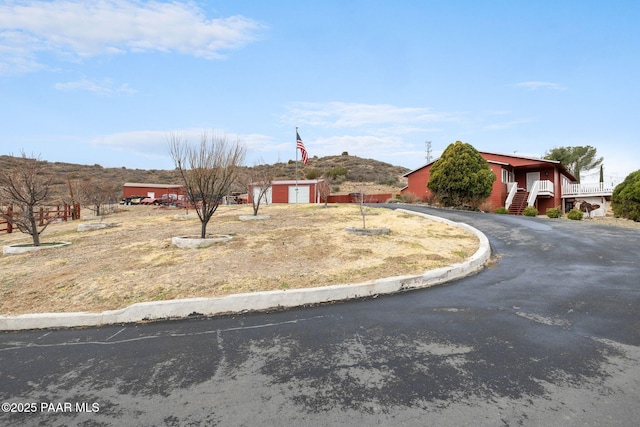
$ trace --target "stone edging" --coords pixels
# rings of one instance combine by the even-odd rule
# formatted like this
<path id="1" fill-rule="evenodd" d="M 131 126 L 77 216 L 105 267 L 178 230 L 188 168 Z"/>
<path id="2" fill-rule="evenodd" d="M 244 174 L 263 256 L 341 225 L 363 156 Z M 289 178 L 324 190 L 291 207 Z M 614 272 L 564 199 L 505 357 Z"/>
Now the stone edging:
<path id="1" fill-rule="evenodd" d="M 205 238 L 185 236 L 178 236 L 172 237 L 172 245 L 182 248 L 192 249 L 209 247 L 215 243 L 225 242 L 231 240 L 233 236 L 227 235 L 216 235 Z"/>
<path id="2" fill-rule="evenodd" d="M 33 246 L 13 245 L 3 246 L 3 255 L 10 255 L 21 254 L 43 250 L 50 249 L 60 248 L 71 244 L 71 242 L 64 242 L 58 242 L 55 244 L 43 244 L 40 246 Z M 1 325 L 0 330 L 2 330 Z M 0 319 L 2 319 L 1 315 Z"/>
<path id="3" fill-rule="evenodd" d="M 336 285 L 323 287 L 236 294 L 218 298 L 198 298 L 137 303 L 123 309 L 107 311 L 100 313 L 53 313 L 31 314 L 16 316 L 0 316 L 0 330 L 18 330 L 89 326 L 178 318 L 183 318 L 195 314 L 208 316 L 283 308 L 289 308 L 313 304 L 319 304 L 333 301 L 363 298 L 438 285 L 474 274 L 483 268 L 491 254 L 489 242 L 486 236 L 478 230 L 464 223 L 457 223 L 443 218 L 402 209 L 395 211 L 420 216 L 464 229 L 478 237 L 480 243 L 477 251 L 464 262 L 424 272 L 424 274 L 389 277 L 356 284 Z"/>

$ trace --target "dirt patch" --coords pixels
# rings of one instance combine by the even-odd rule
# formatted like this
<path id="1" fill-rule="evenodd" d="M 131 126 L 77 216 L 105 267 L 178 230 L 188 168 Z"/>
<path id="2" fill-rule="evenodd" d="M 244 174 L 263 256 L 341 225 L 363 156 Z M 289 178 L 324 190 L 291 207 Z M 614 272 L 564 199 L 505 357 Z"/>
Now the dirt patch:
<path id="1" fill-rule="evenodd" d="M 478 247 L 477 238 L 455 227 L 415 216 L 402 214 L 386 209 L 370 209 L 366 227 L 389 227 L 392 234 L 379 236 L 356 236 L 345 231 L 345 227 L 361 225 L 360 211 L 356 206 L 344 205 L 334 209 L 324 209 L 313 206 L 267 206 L 260 210 L 270 218 L 254 221 L 241 221 L 238 216 L 251 214 L 251 207 L 220 207 L 208 227 L 209 233 L 233 235 L 233 239 L 204 249 L 180 249 L 170 244 L 173 236 L 199 234 L 200 221 L 192 218 L 175 218 L 177 211 L 146 206 L 131 206 L 109 217 L 109 221 L 119 221 L 120 227 L 77 233 L 78 221 L 51 225 L 42 236 L 43 241 L 63 240 L 73 242 L 69 247 L 25 255 L 0 257 L 0 315 L 11 315 L 36 312 L 98 311 L 121 308 L 136 302 L 195 297 L 218 297 L 234 293 L 311 287 L 360 282 L 376 278 L 417 273 L 459 262 L 474 253 Z M 16 233 L 0 235 L 0 245 L 28 242 L 29 236 Z"/>
<path id="2" fill-rule="evenodd" d="M 610 225 L 620 227 L 633 228 L 640 229 L 640 222 L 636 222 L 628 219 L 622 218 L 616 218 L 612 216 L 598 217 L 589 218 L 585 216 L 582 221 L 584 221 L 602 225 Z"/>

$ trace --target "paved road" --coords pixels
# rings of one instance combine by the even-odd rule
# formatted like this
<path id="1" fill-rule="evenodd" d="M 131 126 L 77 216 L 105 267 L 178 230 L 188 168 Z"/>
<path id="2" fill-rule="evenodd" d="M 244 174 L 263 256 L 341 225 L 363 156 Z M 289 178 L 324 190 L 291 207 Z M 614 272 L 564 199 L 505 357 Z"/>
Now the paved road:
<path id="1" fill-rule="evenodd" d="M 636 426 L 640 417 L 640 266 L 640 231 L 576 222 L 413 208 L 473 225 L 488 234 L 497 260 L 480 274 L 441 287 L 358 301 L 280 312 L 242 315 L 231 317 L 81 329 L 0 333 L 0 400 L 16 410 L 35 409 L 36 413 L 0 413 L 0 425 L 85 426 L 124 425 L 156 426 L 323 426 L 327 425 L 394 426 L 517 426 Z"/>

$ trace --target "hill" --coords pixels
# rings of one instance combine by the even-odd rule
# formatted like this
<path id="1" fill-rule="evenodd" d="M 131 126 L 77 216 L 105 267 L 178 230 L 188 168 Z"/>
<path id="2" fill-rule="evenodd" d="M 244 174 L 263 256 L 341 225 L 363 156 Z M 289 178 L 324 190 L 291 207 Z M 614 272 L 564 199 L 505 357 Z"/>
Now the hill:
<path id="1" fill-rule="evenodd" d="M 348 193 L 356 186 L 362 183 L 367 183 L 374 187 L 376 192 L 387 192 L 396 193 L 406 184 L 406 180 L 401 176 L 410 169 L 371 159 L 366 159 L 355 156 L 344 155 L 310 158 L 307 166 L 298 161 L 298 179 L 320 178 L 326 174 L 330 176 L 334 193 Z M 45 165 L 45 174 L 51 178 L 53 197 L 57 199 L 69 199 L 69 182 L 75 183 L 86 181 L 109 183 L 112 187 L 121 189 L 125 182 L 135 182 L 169 184 L 179 184 L 181 181 L 177 171 L 173 170 L 106 168 L 98 164 L 86 165 L 41 160 Z M 296 163 L 291 160 L 285 163 L 281 162 L 271 165 L 264 165 L 242 168 L 241 174 L 245 176 L 257 175 L 260 170 L 266 167 L 272 168 L 274 179 L 295 179 Z M 9 164 L 9 156 L 0 155 L 0 168 L 7 168 Z M 239 186 L 236 191 L 243 191 Z"/>
<path id="2" fill-rule="evenodd" d="M 372 159 L 366 159 L 355 156 L 343 155 L 339 156 L 314 157 L 310 158 L 307 166 L 298 161 L 298 179 L 315 179 L 328 175 L 334 183 L 340 184 L 348 182 L 355 183 L 372 183 L 400 188 L 406 184 L 406 180 L 401 176 L 410 170 L 409 169 Z M 295 179 L 296 164 L 292 159 L 285 163 L 278 163 L 268 166 L 274 169 L 274 179 Z M 259 170 L 265 166 L 255 166 L 246 170 L 255 169 Z"/>

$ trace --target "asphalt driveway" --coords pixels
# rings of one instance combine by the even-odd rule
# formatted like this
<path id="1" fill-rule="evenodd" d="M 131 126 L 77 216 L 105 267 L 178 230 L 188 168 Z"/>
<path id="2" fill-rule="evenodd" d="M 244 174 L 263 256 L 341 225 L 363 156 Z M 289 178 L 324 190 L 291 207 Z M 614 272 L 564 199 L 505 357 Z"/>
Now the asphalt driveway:
<path id="1" fill-rule="evenodd" d="M 107 425 L 219 425 L 223 426 L 428 425 L 635 426 L 640 418 L 640 265 L 640 231 L 578 222 L 408 207 L 472 225 L 487 234 L 496 257 L 489 267 L 479 274 L 440 287 L 369 299 L 278 312 L 94 328 L 0 333 L 0 425 L 90 426 Z"/>

